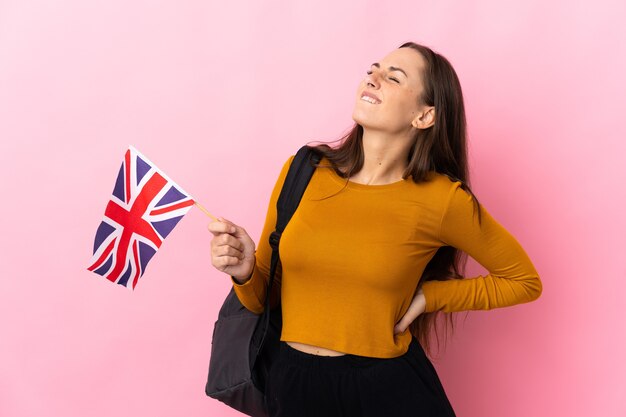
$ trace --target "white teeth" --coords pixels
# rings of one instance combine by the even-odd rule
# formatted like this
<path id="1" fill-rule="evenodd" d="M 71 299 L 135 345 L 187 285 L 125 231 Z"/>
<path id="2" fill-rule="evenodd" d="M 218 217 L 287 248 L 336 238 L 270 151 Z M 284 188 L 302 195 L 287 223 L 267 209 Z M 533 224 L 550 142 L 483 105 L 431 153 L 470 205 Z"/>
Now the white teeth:
<path id="1" fill-rule="evenodd" d="M 361 100 L 363 100 L 373 104 L 377 104 L 378 102 L 378 101 L 370 97 L 364 95 L 364 96 L 361 97 Z"/>

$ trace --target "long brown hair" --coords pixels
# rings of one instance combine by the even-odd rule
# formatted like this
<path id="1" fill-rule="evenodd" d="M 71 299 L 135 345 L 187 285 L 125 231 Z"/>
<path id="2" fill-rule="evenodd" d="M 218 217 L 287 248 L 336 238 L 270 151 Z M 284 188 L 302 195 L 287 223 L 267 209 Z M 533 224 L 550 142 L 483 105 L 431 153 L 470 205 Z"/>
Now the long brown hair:
<path id="1" fill-rule="evenodd" d="M 426 63 L 422 76 L 424 87 L 420 100 L 423 105 L 435 107 L 435 124 L 427 129 L 418 129 L 408 156 L 408 165 L 403 175 L 404 180 L 410 176 L 415 183 L 426 182 L 429 170 L 446 175 L 452 180 L 461 182 L 461 187 L 471 195 L 478 215 L 479 224 L 481 220 L 480 204 L 470 188 L 467 152 L 466 121 L 463 97 L 459 80 L 455 71 L 450 63 L 446 58 L 427 47 L 413 42 L 401 44 L 400 48 L 412 48 L 421 54 Z M 339 139 L 339 146 L 331 147 L 325 143 L 313 147 L 321 154 L 327 158 L 335 172 L 342 177 L 347 179 L 361 170 L 364 162 L 362 141 L 363 127 L 356 123 L 351 130 Z M 453 247 L 443 245 L 427 265 L 422 275 L 418 289 L 424 281 L 438 280 L 463 279 L 467 255 Z M 454 324 L 452 315 L 439 312 L 421 314 L 409 327 L 411 332 L 428 352 L 432 354 L 431 337 L 434 333 L 438 348 L 445 341 L 449 330 L 453 330 Z M 439 332 L 441 326 L 444 330 L 443 334 Z"/>

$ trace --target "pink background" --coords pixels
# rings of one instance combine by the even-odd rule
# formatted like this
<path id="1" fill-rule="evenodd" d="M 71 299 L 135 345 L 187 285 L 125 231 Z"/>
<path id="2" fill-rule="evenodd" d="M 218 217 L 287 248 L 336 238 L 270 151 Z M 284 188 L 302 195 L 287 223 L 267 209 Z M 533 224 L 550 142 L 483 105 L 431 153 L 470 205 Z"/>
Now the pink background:
<path id="1" fill-rule="evenodd" d="M 466 98 L 474 191 L 493 215 L 518 238 L 535 263 L 545 286 L 543 296 L 534 303 L 488 312 L 462 313 L 454 338 L 434 362 L 459 417 L 626 416 L 626 374 L 623 299 L 626 292 L 625 235 L 624 101 L 626 94 L 625 8 L 623 1 L 399 1 L 391 2 L 167 1 L 3 0 L 0 4 L 0 166 L 2 199 L 0 222 L 0 416 L 234 416 L 238 413 L 203 395 L 213 323 L 231 282 L 210 266 L 208 218 L 194 208 L 168 238 L 133 292 L 86 271 L 96 231 L 127 145 L 133 144 L 209 209 L 246 227 L 258 239 L 272 185 L 285 159 L 308 140 L 333 140 L 350 127 L 355 88 L 370 64 L 409 39 L 429 45 L 449 58 L 459 74 Z M 472 262 L 469 273 L 484 271 Z"/>

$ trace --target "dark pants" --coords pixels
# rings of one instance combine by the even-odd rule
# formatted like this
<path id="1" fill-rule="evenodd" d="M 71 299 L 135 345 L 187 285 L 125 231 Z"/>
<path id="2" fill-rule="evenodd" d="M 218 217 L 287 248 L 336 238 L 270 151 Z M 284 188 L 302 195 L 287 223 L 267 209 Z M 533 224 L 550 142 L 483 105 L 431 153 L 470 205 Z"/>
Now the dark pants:
<path id="1" fill-rule="evenodd" d="M 418 341 L 414 337 L 406 354 L 395 358 L 372 358 L 348 354 L 341 356 L 320 356 L 298 351 L 282 341 L 278 361 L 273 365 L 269 375 L 266 389 L 268 409 L 271 417 L 389 417 L 451 417 L 455 415 L 435 370 Z"/>

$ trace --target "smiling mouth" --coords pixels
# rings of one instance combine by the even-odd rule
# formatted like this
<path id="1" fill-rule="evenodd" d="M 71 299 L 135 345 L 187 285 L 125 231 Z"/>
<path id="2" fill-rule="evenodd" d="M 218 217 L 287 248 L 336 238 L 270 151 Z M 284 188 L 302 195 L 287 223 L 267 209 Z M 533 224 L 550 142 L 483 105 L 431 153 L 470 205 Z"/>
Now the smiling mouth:
<path id="1" fill-rule="evenodd" d="M 361 100 L 365 101 L 372 104 L 379 104 L 382 102 L 378 100 L 369 96 L 365 95 L 363 95 L 362 97 L 361 95 Z"/>

